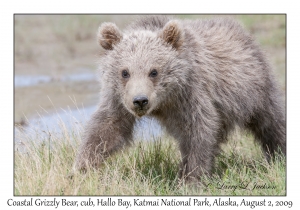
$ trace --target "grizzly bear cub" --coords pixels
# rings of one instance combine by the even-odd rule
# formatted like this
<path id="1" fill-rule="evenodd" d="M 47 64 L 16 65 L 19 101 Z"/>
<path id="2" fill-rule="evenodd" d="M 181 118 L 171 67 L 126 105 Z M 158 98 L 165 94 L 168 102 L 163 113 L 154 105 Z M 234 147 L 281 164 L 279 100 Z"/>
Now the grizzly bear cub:
<path id="1" fill-rule="evenodd" d="M 135 120 L 143 116 L 150 116 L 156 118 L 171 136 L 177 140 L 182 157 L 182 164 L 180 172 L 181 177 L 198 180 L 204 174 L 210 174 L 215 158 L 219 151 L 220 143 L 225 142 L 229 133 L 236 125 L 253 133 L 256 139 L 261 145 L 267 158 L 271 158 L 278 152 L 286 153 L 284 104 L 280 99 L 279 89 L 276 83 L 270 66 L 261 50 L 251 37 L 241 26 L 231 19 L 191 20 L 178 20 L 163 16 L 148 16 L 133 23 L 122 33 L 114 23 L 104 23 L 100 26 L 98 34 L 98 42 L 105 50 L 105 54 L 100 59 L 100 77 L 101 82 L 100 103 L 97 110 L 93 115 L 87 125 L 75 164 L 75 170 L 85 170 L 89 167 L 98 167 L 105 158 L 131 142 Z"/>

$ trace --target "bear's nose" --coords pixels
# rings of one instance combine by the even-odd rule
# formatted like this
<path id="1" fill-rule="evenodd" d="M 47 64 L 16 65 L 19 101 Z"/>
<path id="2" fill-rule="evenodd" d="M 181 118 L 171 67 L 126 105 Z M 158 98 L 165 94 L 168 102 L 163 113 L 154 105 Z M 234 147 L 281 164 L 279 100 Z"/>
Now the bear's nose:
<path id="1" fill-rule="evenodd" d="M 139 107 L 141 109 L 148 104 L 148 98 L 145 96 L 138 96 L 133 99 L 133 103 L 135 107 Z"/>

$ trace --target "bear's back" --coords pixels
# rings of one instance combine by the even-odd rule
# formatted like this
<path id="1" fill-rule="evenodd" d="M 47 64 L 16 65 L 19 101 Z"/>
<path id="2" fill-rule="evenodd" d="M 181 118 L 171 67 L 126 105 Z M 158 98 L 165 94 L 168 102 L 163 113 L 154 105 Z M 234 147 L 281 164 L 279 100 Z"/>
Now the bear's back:
<path id="1" fill-rule="evenodd" d="M 128 26 L 127 29 L 128 31 L 145 30 L 156 31 L 162 29 L 169 20 L 171 20 L 171 18 L 166 16 L 160 15 L 149 16 L 151 15 L 147 16 L 142 16 L 137 20 Z"/>

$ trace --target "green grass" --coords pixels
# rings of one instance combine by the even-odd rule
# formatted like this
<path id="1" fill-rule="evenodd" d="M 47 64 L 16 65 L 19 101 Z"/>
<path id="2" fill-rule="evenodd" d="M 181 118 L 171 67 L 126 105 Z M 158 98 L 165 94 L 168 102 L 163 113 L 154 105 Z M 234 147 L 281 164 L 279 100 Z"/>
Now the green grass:
<path id="1" fill-rule="evenodd" d="M 64 130 L 62 138 L 51 135 L 38 144 L 36 139 L 28 139 L 23 141 L 23 151 L 15 151 L 15 195 L 282 195 L 286 195 L 285 182 L 286 178 L 285 169 L 285 158 L 279 155 L 274 162 L 268 164 L 264 158 L 259 147 L 254 144 L 250 136 L 240 135 L 234 135 L 228 144 L 223 147 L 223 151 L 216 159 L 215 169 L 211 177 L 204 177 L 199 183 L 187 184 L 177 176 L 180 159 L 180 153 L 174 140 L 167 137 L 147 142 L 138 141 L 132 146 L 117 153 L 105 161 L 101 168 L 89 170 L 86 174 L 75 173 L 71 180 L 69 177 L 80 139 L 77 133 L 69 134 Z M 273 189 L 253 189 L 255 184 L 269 186 Z M 247 188 L 242 190 L 243 186 Z"/>

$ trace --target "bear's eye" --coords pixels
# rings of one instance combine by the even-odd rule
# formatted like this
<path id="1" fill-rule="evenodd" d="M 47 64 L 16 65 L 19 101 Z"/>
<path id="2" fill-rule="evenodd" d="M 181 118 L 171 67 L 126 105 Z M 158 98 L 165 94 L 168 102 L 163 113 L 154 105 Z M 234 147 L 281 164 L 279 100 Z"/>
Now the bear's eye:
<path id="1" fill-rule="evenodd" d="M 150 72 L 149 76 L 151 77 L 155 77 L 159 74 L 158 73 L 156 69 L 154 69 Z"/>
<path id="2" fill-rule="evenodd" d="M 122 77 L 125 78 L 129 78 L 130 76 L 130 75 L 127 70 L 123 70 L 122 73 Z"/>

